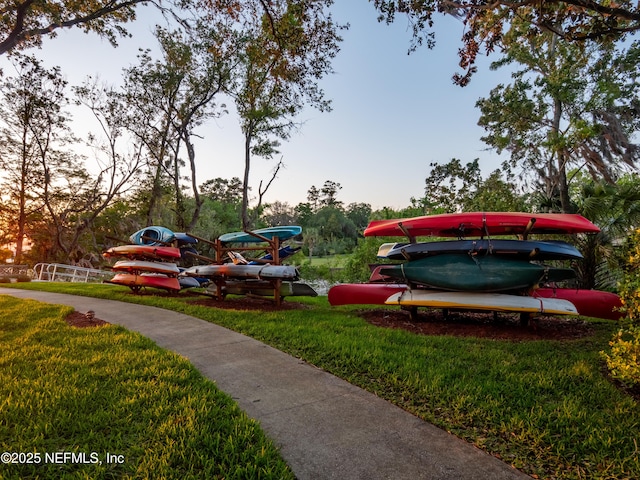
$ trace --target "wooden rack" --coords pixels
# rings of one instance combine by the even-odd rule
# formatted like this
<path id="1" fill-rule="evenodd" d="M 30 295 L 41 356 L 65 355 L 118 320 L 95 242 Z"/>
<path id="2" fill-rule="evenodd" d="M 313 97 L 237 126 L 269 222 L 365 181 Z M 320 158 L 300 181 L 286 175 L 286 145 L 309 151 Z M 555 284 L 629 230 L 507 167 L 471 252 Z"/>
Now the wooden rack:
<path id="1" fill-rule="evenodd" d="M 228 252 L 239 252 L 264 251 L 272 255 L 272 260 L 263 262 L 275 265 L 280 265 L 279 248 L 280 250 L 280 241 L 279 237 L 268 238 L 252 231 L 248 230 L 243 230 L 243 232 L 260 239 L 269 244 L 268 247 L 227 247 L 218 238 L 214 241 L 202 238 L 190 233 L 186 234 L 190 236 L 213 246 L 215 251 L 215 259 L 210 258 L 190 253 L 191 256 L 217 264 L 222 264 L 225 256 Z M 280 306 L 282 302 L 281 288 L 282 284 L 282 279 L 264 280 L 272 285 L 274 293 L 274 300 L 277 306 Z M 225 294 L 222 289 L 226 284 L 226 279 L 222 278 L 213 280 L 216 286 L 216 298 L 220 300 L 224 300 Z M 248 261 L 262 261 L 259 259 L 249 258 Z"/>

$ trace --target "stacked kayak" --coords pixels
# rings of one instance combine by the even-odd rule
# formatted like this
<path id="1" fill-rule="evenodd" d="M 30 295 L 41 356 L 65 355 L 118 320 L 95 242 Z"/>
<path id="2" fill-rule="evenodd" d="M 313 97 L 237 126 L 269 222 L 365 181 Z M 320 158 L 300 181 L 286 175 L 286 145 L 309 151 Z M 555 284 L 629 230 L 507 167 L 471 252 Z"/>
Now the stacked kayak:
<path id="1" fill-rule="evenodd" d="M 117 274 L 108 282 L 129 287 L 137 293 L 144 287 L 148 287 L 170 291 L 178 291 L 182 288 L 177 277 L 180 271 L 175 262 L 181 258 L 180 250 L 176 247 L 149 245 L 123 245 L 110 248 L 102 255 L 108 258 L 121 258 L 111 268 Z"/>
<path id="2" fill-rule="evenodd" d="M 174 292 L 185 288 L 200 285 L 192 278 L 187 283 L 178 277 L 180 270 L 176 263 L 184 256 L 186 251 L 196 251 L 192 246 L 198 243 L 196 239 L 184 233 L 175 233 L 166 227 L 158 226 L 151 226 L 138 230 L 129 237 L 130 244 L 113 247 L 102 254 L 106 258 L 120 258 L 111 268 L 116 274 L 109 282 L 130 287 L 133 291 L 137 292 L 145 287 L 160 289 Z"/>
<path id="3" fill-rule="evenodd" d="M 136 292 L 145 287 L 176 291 L 185 288 L 198 287 L 213 288 L 218 296 L 229 294 L 274 296 L 278 299 L 287 296 L 317 296 L 316 292 L 309 285 L 299 282 L 299 272 L 296 267 L 279 264 L 282 260 L 298 252 L 301 248 L 280 244 L 302 233 L 301 226 L 279 226 L 249 231 L 233 232 L 225 234 L 212 241 L 186 233 L 177 233 L 163 226 L 149 226 L 135 232 L 129 238 L 130 244 L 109 248 L 103 255 L 107 258 L 118 259 L 112 267 L 116 274 L 109 282 L 127 286 Z M 216 260 L 200 255 L 195 248 L 199 240 L 210 244 L 216 248 Z M 264 251 L 263 255 L 246 260 L 240 251 Z M 206 265 L 193 265 L 193 261 L 211 261 Z"/>
<path id="4" fill-rule="evenodd" d="M 376 221 L 372 221 L 364 232 L 364 236 L 406 236 L 409 241 L 405 243 L 384 243 L 378 251 L 378 257 L 403 262 L 380 266 L 376 271 L 376 277 L 387 283 L 351 284 L 338 285 L 329 290 L 329 300 L 332 305 L 351 303 L 399 305 L 405 307 L 425 307 L 449 309 L 499 311 L 526 313 L 573 315 L 582 314 L 567 295 L 537 295 L 533 294 L 541 285 L 575 279 L 574 269 L 547 263 L 551 261 L 579 260 L 583 257 L 576 248 L 567 242 L 554 240 L 530 240 L 530 234 L 583 234 L 599 232 L 599 228 L 580 215 L 519 213 L 513 212 L 473 212 Z M 451 240 L 417 241 L 417 237 L 459 237 Z M 518 239 L 492 238 L 498 235 L 517 235 Z"/>

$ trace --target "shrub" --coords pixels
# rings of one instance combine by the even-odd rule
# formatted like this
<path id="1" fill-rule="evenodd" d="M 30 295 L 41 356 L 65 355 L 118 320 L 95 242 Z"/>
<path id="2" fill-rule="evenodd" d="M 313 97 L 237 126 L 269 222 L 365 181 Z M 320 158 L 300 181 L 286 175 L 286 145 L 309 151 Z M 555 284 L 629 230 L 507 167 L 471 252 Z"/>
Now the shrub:
<path id="1" fill-rule="evenodd" d="M 608 367 L 612 376 L 627 386 L 631 387 L 640 386 L 640 243 L 640 229 L 632 234 L 627 242 L 627 263 L 623 280 L 620 286 L 620 294 L 623 304 L 622 311 L 625 317 L 621 320 L 622 324 L 620 329 L 609 343 L 611 349 L 610 353 L 602 352 Z"/>
<path id="2" fill-rule="evenodd" d="M 9 283 L 11 282 L 10 278 L 2 276 L 0 276 L 0 283 Z"/>

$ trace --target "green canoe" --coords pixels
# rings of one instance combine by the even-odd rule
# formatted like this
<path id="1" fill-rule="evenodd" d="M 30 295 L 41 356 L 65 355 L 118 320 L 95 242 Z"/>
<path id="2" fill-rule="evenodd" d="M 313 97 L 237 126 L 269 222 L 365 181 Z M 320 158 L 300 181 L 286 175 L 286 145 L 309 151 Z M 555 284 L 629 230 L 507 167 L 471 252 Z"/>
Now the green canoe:
<path id="1" fill-rule="evenodd" d="M 381 268 L 380 273 L 410 282 L 444 290 L 488 292 L 514 290 L 528 288 L 543 282 L 555 282 L 575 278 L 575 272 L 568 268 L 553 268 L 517 259 L 488 255 L 471 256 L 467 254 L 443 254 L 412 261 L 401 264 Z"/>

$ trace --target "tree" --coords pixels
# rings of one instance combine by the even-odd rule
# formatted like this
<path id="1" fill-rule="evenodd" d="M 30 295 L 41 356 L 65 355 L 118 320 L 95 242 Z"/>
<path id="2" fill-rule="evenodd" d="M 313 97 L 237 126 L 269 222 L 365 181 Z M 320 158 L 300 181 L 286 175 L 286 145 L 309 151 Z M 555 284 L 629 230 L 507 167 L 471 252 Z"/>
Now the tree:
<path id="1" fill-rule="evenodd" d="M 407 15 L 413 31 L 412 51 L 424 43 L 430 48 L 436 44 L 433 29 L 436 13 L 449 14 L 461 19 L 466 27 L 461 39 L 463 47 L 459 50 L 460 64 L 465 72 L 454 75 L 454 81 L 460 85 L 466 85 L 476 70 L 475 62 L 479 53 L 483 50 L 490 54 L 499 48 L 507 31 L 521 18 L 531 19 L 522 35 L 528 39 L 551 32 L 568 41 L 581 42 L 592 40 L 607 42 L 624 38 L 627 33 L 640 30 L 640 6 L 628 0 L 617 2 L 590 0 L 566 0 L 559 2 L 525 0 L 517 2 L 502 0 L 491 2 L 484 0 L 373 0 L 374 5 L 380 13 L 379 20 L 393 23 L 398 13 Z"/>
<path id="2" fill-rule="evenodd" d="M 477 158 L 463 166 L 459 159 L 453 159 L 445 164 L 430 163 L 431 171 L 425 181 L 425 197 L 420 201 L 427 214 L 448 213 L 467 211 L 526 211 L 528 208 L 525 196 L 518 192 L 518 185 L 504 179 L 506 175 L 499 169 L 491 173 L 485 180 L 482 176 Z"/>
<path id="3" fill-rule="evenodd" d="M 237 176 L 229 180 L 218 177 L 214 179 L 208 180 L 200 186 L 201 193 L 212 200 L 229 203 L 240 203 L 242 199 L 242 182 Z"/>
<path id="4" fill-rule="evenodd" d="M 172 32 L 159 28 L 155 31 L 162 51 L 162 60 L 154 61 L 148 50 L 139 55 L 140 65 L 126 70 L 125 97 L 132 107 L 130 118 L 130 131 L 144 144 L 149 157 L 151 188 L 147 213 L 147 224 L 155 224 L 164 188 L 169 182 L 173 187 L 175 223 L 179 229 L 191 230 L 197 221 L 203 201 L 198 190 L 195 159 L 196 153 L 192 140 L 194 129 L 217 114 L 214 98 L 221 91 L 229 77 L 229 61 L 224 55 L 214 55 L 210 53 L 225 40 L 224 34 L 220 36 L 209 26 L 199 23 L 200 28 L 196 29 L 189 38 L 178 32 Z M 189 162 L 190 184 L 195 202 L 189 219 L 183 191 L 184 177 L 181 170 L 184 165 L 181 147 L 185 147 Z"/>
<path id="5" fill-rule="evenodd" d="M 507 64 L 515 64 L 519 69 L 512 74 L 514 81 L 509 85 L 500 85 L 492 90 L 489 98 L 483 98 L 476 102 L 482 113 L 479 123 L 489 133 L 482 139 L 499 152 L 506 150 L 511 154 L 509 165 L 524 172 L 534 172 L 540 180 L 539 188 L 550 199 L 557 197 L 562 211 L 571 212 L 567 171 L 573 167 L 586 168 L 594 178 L 599 177 L 611 182 L 621 170 L 621 165 L 634 166 L 640 155 L 640 149 L 630 140 L 635 132 L 638 124 L 636 68 L 638 55 L 638 45 L 634 44 L 620 56 L 612 46 L 587 45 L 580 46 L 564 41 L 555 34 L 546 32 L 530 38 L 525 36 L 530 20 L 517 20 L 502 40 L 505 55 L 491 66 L 497 68 Z"/>
<path id="6" fill-rule="evenodd" d="M 251 2 L 237 2 L 245 6 L 240 16 L 242 30 L 237 38 L 241 55 L 241 68 L 237 73 L 235 84 L 228 90 L 235 100 L 245 140 L 244 157 L 245 163 L 242 222 L 244 228 L 249 228 L 251 221 L 248 215 L 248 198 L 249 179 L 252 154 L 270 159 L 277 153 L 281 140 L 287 140 L 298 125 L 295 118 L 306 105 L 322 111 L 330 110 L 330 102 L 326 100 L 317 82 L 331 72 L 331 61 L 338 52 L 338 44 L 342 39 L 337 35 L 340 28 L 326 11 L 333 1 L 322 0 L 314 2 L 270 2 L 267 9 L 256 8 Z M 282 164 L 282 160 L 275 169 L 272 177 L 265 188 L 270 185 Z M 259 188 L 260 200 L 266 190 Z"/>
<path id="7" fill-rule="evenodd" d="M 297 219 L 295 211 L 287 202 L 276 201 L 266 206 L 261 218 L 265 224 L 269 226 L 292 225 L 296 223 Z"/>
<path id="8" fill-rule="evenodd" d="M 5 54 L 15 49 L 23 49 L 40 45 L 44 36 L 55 36 L 58 29 L 78 26 L 87 31 L 93 31 L 107 38 L 113 45 L 117 45 L 117 36 L 128 34 L 122 24 L 132 21 L 136 18 L 135 9 L 138 4 L 146 4 L 149 0 L 85 0 L 81 1 L 63 0 L 51 1 L 20 0 L 13 2 L 5 2 L 0 9 L 2 20 L 0 24 L 0 55 Z"/>
<path id="9" fill-rule="evenodd" d="M 51 209 L 54 201 L 61 202 L 63 197 L 59 182 L 68 173 L 67 181 L 72 182 L 77 178 L 76 171 L 77 163 L 60 149 L 71 140 L 68 124 L 69 116 L 64 109 L 68 102 L 65 91 L 67 85 L 57 67 L 46 71 L 35 57 L 17 56 L 15 64 L 17 75 L 4 80 L 0 87 L 4 99 L 0 104 L 1 135 L 3 147 L 0 157 L 0 168 L 3 172 L 3 191 L 10 220 L 8 225 L 12 232 L 12 240 L 16 245 L 16 263 L 22 262 L 22 246 L 26 235 L 34 236 L 37 231 L 29 231 L 30 222 L 36 214 L 41 216 L 46 205 Z"/>
<path id="10" fill-rule="evenodd" d="M 372 210 L 371 205 L 366 203 L 352 203 L 348 205 L 346 210 L 347 218 L 352 221 L 355 226 L 358 230 L 364 230 L 369 223 Z"/>
<path id="11" fill-rule="evenodd" d="M 576 265 L 579 288 L 611 290 L 616 288 L 621 275 L 620 267 L 627 259 L 617 255 L 616 243 L 625 238 L 640 224 L 640 179 L 637 174 L 624 176 L 614 183 L 596 181 L 586 175 L 582 174 L 576 177 L 577 181 L 571 193 L 577 211 L 600 227 L 601 231 L 597 234 L 577 236 L 576 245 L 585 258 Z"/>

